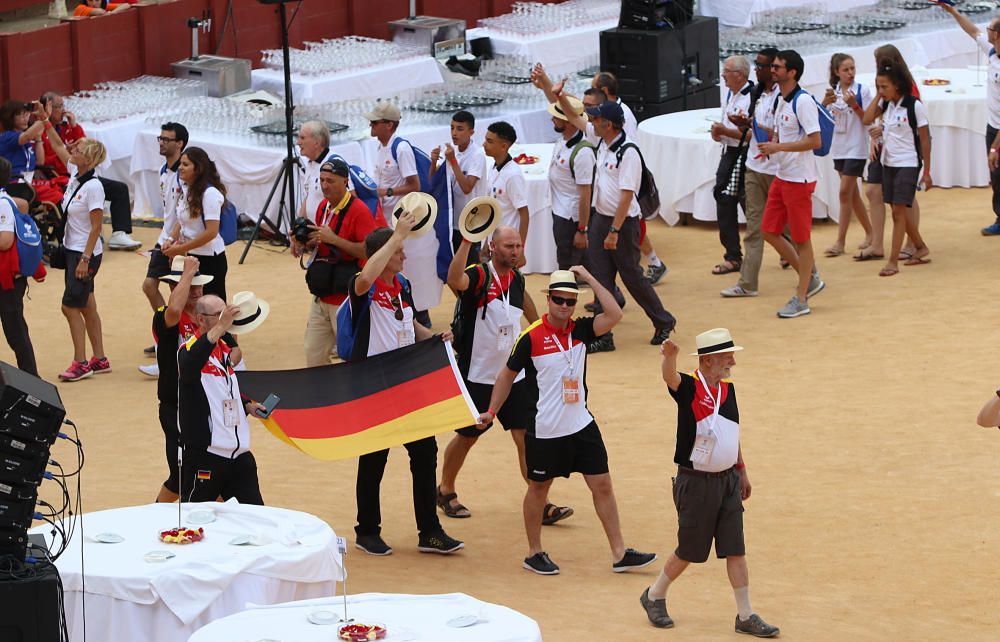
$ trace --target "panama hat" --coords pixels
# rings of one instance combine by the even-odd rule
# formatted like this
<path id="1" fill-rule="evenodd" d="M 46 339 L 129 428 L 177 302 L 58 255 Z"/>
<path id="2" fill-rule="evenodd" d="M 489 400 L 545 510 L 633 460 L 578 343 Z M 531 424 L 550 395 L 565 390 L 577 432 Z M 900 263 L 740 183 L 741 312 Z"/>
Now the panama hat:
<path id="1" fill-rule="evenodd" d="M 458 229 L 464 239 L 472 243 L 480 242 L 490 236 L 501 222 L 501 203 L 491 196 L 482 196 L 470 200 L 465 206 L 458 217 Z"/>
<path id="2" fill-rule="evenodd" d="M 185 256 L 176 256 L 172 258 L 170 272 L 160 278 L 160 280 L 179 283 L 183 274 L 185 260 Z M 214 277 L 211 275 L 203 275 L 197 271 L 191 282 L 191 286 L 202 286 L 212 281 Z"/>
<path id="3" fill-rule="evenodd" d="M 436 219 L 438 207 L 437 202 L 432 196 L 422 192 L 410 192 L 402 197 L 395 207 L 392 213 L 393 227 L 403 212 L 407 210 L 411 211 L 414 215 L 416 222 L 409 236 L 413 238 L 420 237 L 433 228 Z"/>
<path id="4" fill-rule="evenodd" d="M 691 356 L 703 356 L 713 354 L 739 351 L 743 351 L 743 347 L 735 345 L 729 330 L 725 328 L 715 328 L 697 335 L 696 340 L 697 352 L 691 354 Z"/>
<path id="5" fill-rule="evenodd" d="M 542 290 L 543 293 L 548 293 L 552 291 L 557 291 L 578 294 L 580 293 L 576 280 L 576 275 L 572 272 L 568 270 L 556 270 L 551 273 L 548 287 Z"/>
<path id="6" fill-rule="evenodd" d="M 230 332 L 234 334 L 249 334 L 265 321 L 269 314 L 269 304 L 256 296 L 252 291 L 241 291 L 232 296 L 232 304 L 239 307 L 240 311 L 234 319 Z"/>
<path id="7" fill-rule="evenodd" d="M 577 97 L 567 95 L 566 97 L 571 107 L 572 113 L 582 118 L 585 112 L 584 104 Z M 561 105 L 558 101 L 550 104 L 547 109 L 549 114 L 557 118 L 565 121 L 569 120 Z"/>

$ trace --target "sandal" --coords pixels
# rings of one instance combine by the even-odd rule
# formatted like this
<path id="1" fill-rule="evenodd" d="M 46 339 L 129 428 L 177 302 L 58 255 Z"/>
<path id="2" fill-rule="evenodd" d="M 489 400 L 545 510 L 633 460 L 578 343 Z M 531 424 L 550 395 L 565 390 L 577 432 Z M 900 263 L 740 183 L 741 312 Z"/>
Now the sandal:
<path id="1" fill-rule="evenodd" d="M 899 269 L 887 266 L 881 269 L 879 273 L 879 277 L 890 277 L 895 275 L 899 273 Z"/>
<path id="2" fill-rule="evenodd" d="M 827 258 L 833 258 L 838 257 L 844 254 L 844 248 L 835 246 L 831 246 L 825 250 L 824 253 Z"/>
<path id="3" fill-rule="evenodd" d="M 780 267 L 784 270 L 790 268 L 790 263 L 783 258 L 782 257 L 779 261 Z"/>
<path id="4" fill-rule="evenodd" d="M 436 504 L 442 509 L 446 516 L 453 518 L 468 518 L 472 516 L 470 511 L 463 505 L 457 501 L 457 493 L 442 494 L 438 485 L 437 490 Z"/>
<path id="5" fill-rule="evenodd" d="M 884 254 L 867 253 L 863 250 L 857 254 L 853 257 L 855 261 L 866 261 L 883 259 L 885 258 Z"/>
<path id="6" fill-rule="evenodd" d="M 571 516 L 575 511 L 570 507 L 560 507 L 548 502 L 544 508 L 542 524 L 545 525 L 552 525 Z"/>
<path id="7" fill-rule="evenodd" d="M 717 275 L 722 275 L 740 271 L 742 263 L 726 260 L 721 263 L 714 266 L 712 270 L 712 274 Z"/>

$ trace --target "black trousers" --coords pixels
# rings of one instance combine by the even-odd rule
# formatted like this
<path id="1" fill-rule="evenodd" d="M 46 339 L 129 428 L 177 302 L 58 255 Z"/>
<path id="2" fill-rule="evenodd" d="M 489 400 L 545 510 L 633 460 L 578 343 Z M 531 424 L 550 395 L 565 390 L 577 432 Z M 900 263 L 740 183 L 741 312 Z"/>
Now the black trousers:
<path id="1" fill-rule="evenodd" d="M 587 250 L 574 247 L 573 240 L 578 227 L 578 222 L 552 214 L 553 234 L 556 247 L 558 269 L 566 270 L 575 265 L 585 265 Z"/>
<path id="2" fill-rule="evenodd" d="M 123 231 L 127 233 L 132 233 L 132 217 L 129 193 L 127 183 L 102 177 L 97 177 L 104 189 L 106 198 L 109 202 L 110 217 L 113 231 Z"/>
<path id="3" fill-rule="evenodd" d="M 165 440 L 165 452 L 168 469 L 168 478 L 163 482 L 163 486 L 171 492 L 178 493 L 178 486 L 180 473 L 178 463 L 179 432 L 177 422 L 177 406 L 172 404 L 160 402 L 158 412 L 159 419 Z"/>
<path id="4" fill-rule="evenodd" d="M 996 222 L 1000 224 L 1000 166 L 995 170 L 991 171 L 992 203 L 992 207 L 996 217 Z M 998 133 L 998 130 L 989 125 L 987 126 L 986 143 L 987 153 L 988 153 Z"/>
<path id="5" fill-rule="evenodd" d="M 620 275 L 625 287 L 652 322 L 656 330 L 671 329 L 676 325 L 676 319 L 663 306 L 653 287 L 645 276 L 640 263 L 640 228 L 638 218 L 634 217 L 626 218 L 619 233 L 616 250 L 604 250 L 603 244 L 613 222 L 613 217 L 594 211 L 591 215 L 589 227 L 588 251 L 589 269 L 595 278 L 608 290 L 614 292 L 616 275 Z"/>
<path id="6" fill-rule="evenodd" d="M 199 261 L 199 273 L 207 275 L 213 275 L 213 280 L 203 286 L 203 294 L 213 294 L 218 296 L 224 300 L 228 301 L 226 293 L 226 277 L 228 270 L 228 264 L 225 251 L 212 256 L 194 255 Z"/>
<path id="7" fill-rule="evenodd" d="M 225 500 L 235 497 L 242 504 L 264 505 L 259 486 L 256 462 L 252 453 L 248 451 L 232 459 L 185 447 L 183 459 L 181 492 L 183 502 L 213 502 L 220 496 Z"/>
<path id="8" fill-rule="evenodd" d="M 14 278 L 13 289 L 0 289 L 0 319 L 5 337 L 16 358 L 17 366 L 21 370 L 38 377 L 37 366 L 27 324 L 24 315 L 24 307 L 23 300 L 27 287 L 27 278 L 23 277 Z"/>
<path id="9" fill-rule="evenodd" d="M 713 192 L 717 205 L 717 215 L 720 241 L 725 250 L 724 259 L 739 264 L 742 260 L 738 216 L 738 206 L 742 205 L 745 209 L 745 196 L 742 179 L 740 183 L 738 196 L 730 196 L 723 193 L 730 181 L 733 170 L 740 158 L 740 148 L 735 146 L 727 146 L 721 157 L 717 170 L 715 186 Z"/>
<path id="10" fill-rule="evenodd" d="M 404 444 L 409 456 L 412 481 L 413 504 L 418 533 L 423 535 L 431 534 L 442 530 L 436 511 L 436 492 L 437 442 L 433 436 Z M 357 535 L 379 535 L 381 531 L 380 487 L 389 453 L 386 449 L 363 455 L 359 458 L 356 487 L 356 496 L 358 509 L 356 531 Z"/>

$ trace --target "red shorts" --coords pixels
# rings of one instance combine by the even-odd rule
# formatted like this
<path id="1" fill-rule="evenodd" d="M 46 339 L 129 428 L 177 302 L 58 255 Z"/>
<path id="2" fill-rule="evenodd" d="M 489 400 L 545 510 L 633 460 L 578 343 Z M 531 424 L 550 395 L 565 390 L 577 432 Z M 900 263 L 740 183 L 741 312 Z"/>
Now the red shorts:
<path id="1" fill-rule="evenodd" d="M 810 240 L 812 217 L 812 196 L 816 183 L 796 183 L 788 182 L 776 177 L 772 182 L 768 194 L 761 225 L 761 231 L 780 235 L 788 225 L 792 239 L 796 243 L 804 243 Z"/>
<path id="2" fill-rule="evenodd" d="M 646 237 L 646 220 L 641 216 L 639 217 L 640 231 L 640 237 L 639 239 L 640 245 L 645 241 Z"/>

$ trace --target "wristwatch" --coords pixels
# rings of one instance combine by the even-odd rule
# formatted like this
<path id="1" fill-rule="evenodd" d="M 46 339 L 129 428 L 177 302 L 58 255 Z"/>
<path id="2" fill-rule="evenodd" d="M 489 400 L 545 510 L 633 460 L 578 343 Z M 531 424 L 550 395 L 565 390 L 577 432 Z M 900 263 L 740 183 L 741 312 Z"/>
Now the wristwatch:
<path id="1" fill-rule="evenodd" d="M 577 230 L 578 233 L 585 234 L 589 231 L 587 226 L 582 226 L 584 227 L 578 227 Z"/>
<path id="2" fill-rule="evenodd" d="M 616 227 L 613 224 L 609 229 L 609 233 L 612 233 L 617 234 L 620 232 L 620 228 Z"/>
<path id="3" fill-rule="evenodd" d="M 388 197 L 392 197 L 394 192 L 393 188 L 389 187 L 391 188 L 387 188 L 386 192 L 386 196 Z"/>

